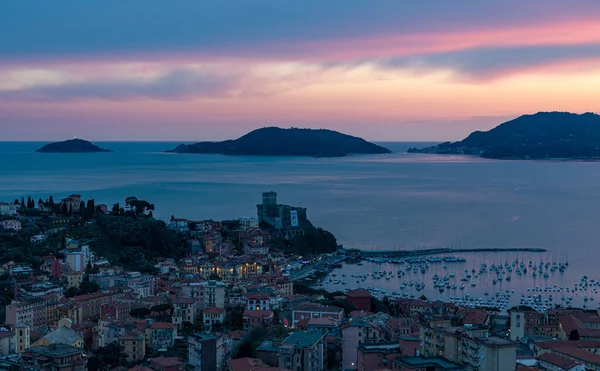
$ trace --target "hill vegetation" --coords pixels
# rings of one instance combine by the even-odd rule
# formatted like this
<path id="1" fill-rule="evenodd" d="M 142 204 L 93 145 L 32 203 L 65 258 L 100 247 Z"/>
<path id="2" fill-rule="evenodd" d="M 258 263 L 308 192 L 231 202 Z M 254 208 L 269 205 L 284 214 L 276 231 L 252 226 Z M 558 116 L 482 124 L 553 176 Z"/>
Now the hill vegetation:
<path id="1" fill-rule="evenodd" d="M 66 141 L 50 143 L 38 149 L 36 152 L 47 153 L 85 153 L 108 152 L 112 152 L 111 150 L 103 149 L 99 147 L 88 141 L 80 139 L 71 139 Z"/>
<path id="2" fill-rule="evenodd" d="M 338 157 L 342 157 L 351 154 L 380 154 L 391 153 L 388 149 L 356 137 L 329 130 L 300 129 L 296 128 L 286 129 L 274 127 L 269 127 L 255 130 L 235 140 L 230 140 L 219 142 L 201 142 L 193 144 L 183 144 L 168 152 L 183 153 L 238 155 L 285 156 Z"/>
<path id="3" fill-rule="evenodd" d="M 408 153 L 459 154 L 480 156 L 485 158 L 508 159 L 600 159 L 600 116 L 593 113 L 577 114 L 565 112 L 542 112 L 532 115 L 524 115 L 500 125 L 486 132 L 476 131 L 460 142 L 445 142 L 432 147 L 420 149 L 413 148 L 409 149 Z"/>

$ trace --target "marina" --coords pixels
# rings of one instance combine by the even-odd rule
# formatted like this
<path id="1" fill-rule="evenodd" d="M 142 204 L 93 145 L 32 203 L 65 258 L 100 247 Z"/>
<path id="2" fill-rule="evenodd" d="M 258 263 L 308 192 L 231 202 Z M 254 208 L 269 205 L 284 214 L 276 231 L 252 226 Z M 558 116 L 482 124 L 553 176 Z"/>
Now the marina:
<path id="1" fill-rule="evenodd" d="M 525 305 L 541 311 L 558 306 L 565 307 L 581 307 L 585 309 L 593 309 L 600 308 L 599 279 L 583 274 L 572 267 L 566 257 L 548 257 L 544 254 L 529 252 L 497 252 L 489 254 L 475 253 L 461 255 L 431 255 L 400 258 L 380 257 L 367 258 L 357 263 L 345 262 L 335 268 L 322 272 L 327 273 L 312 286 L 332 292 L 339 291 L 345 292 L 358 288 L 366 289 L 378 298 L 435 300 L 458 303 L 462 306 L 477 308 L 493 308 L 503 312 L 516 305 Z"/>

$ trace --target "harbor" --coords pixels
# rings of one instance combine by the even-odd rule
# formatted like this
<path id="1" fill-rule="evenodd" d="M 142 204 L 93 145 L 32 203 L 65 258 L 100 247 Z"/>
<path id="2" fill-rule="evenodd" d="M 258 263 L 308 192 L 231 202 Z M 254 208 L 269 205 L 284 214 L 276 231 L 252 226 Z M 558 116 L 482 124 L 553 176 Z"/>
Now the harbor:
<path id="1" fill-rule="evenodd" d="M 330 292 L 346 292 L 353 289 L 362 288 L 379 298 L 387 297 L 391 299 L 417 299 L 457 303 L 462 306 L 474 308 L 487 308 L 504 312 L 514 306 L 525 305 L 540 311 L 559 306 L 567 308 L 572 307 L 582 307 L 586 309 L 600 308 L 598 292 L 600 280 L 584 274 L 571 267 L 566 255 L 561 258 L 555 257 L 547 258 L 541 251 L 525 250 L 487 250 L 454 255 L 447 254 L 400 257 L 371 257 L 346 262 L 320 270 L 321 275 L 312 286 L 318 289 L 324 289 Z"/>

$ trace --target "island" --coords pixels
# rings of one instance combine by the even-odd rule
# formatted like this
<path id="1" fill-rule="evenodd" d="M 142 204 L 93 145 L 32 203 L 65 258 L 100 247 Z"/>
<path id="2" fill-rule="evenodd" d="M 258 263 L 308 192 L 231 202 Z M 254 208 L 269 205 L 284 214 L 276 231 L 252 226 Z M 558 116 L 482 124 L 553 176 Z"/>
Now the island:
<path id="1" fill-rule="evenodd" d="M 182 144 L 167 152 L 178 153 L 238 155 L 279 156 L 341 157 L 353 154 L 386 154 L 392 152 L 388 149 L 360 138 L 325 129 L 306 129 L 294 128 L 286 129 L 275 127 L 268 127 L 255 130 L 235 140 L 229 140 L 218 142 L 201 142 L 193 144 Z"/>
<path id="2" fill-rule="evenodd" d="M 110 150 L 101 148 L 88 141 L 75 138 L 77 139 L 73 139 L 59 142 L 50 143 L 40 148 L 35 152 L 46 153 L 86 153 L 109 152 L 113 152 Z"/>
<path id="3" fill-rule="evenodd" d="M 566 112 L 540 112 L 532 115 L 524 115 L 500 125 L 486 132 L 478 131 L 472 133 L 466 139 L 456 142 L 447 142 L 421 149 L 409 148 L 408 153 L 450 154 L 473 155 L 493 159 L 560 159 L 583 160 L 600 160 L 600 116 L 594 113 L 577 114 Z"/>

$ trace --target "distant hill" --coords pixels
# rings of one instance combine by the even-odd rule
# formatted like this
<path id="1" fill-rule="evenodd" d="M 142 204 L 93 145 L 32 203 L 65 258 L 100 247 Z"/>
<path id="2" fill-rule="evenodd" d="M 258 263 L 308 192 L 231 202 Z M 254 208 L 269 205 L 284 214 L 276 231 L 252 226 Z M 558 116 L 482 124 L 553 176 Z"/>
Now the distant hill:
<path id="1" fill-rule="evenodd" d="M 99 147 L 88 141 L 80 139 L 71 139 L 66 141 L 50 143 L 38 149 L 36 152 L 49 153 L 84 153 L 107 152 L 112 152 L 111 150 L 103 149 Z"/>
<path id="2" fill-rule="evenodd" d="M 410 153 L 455 154 L 475 155 L 486 158 L 503 159 L 600 159 L 600 116 L 593 113 L 577 114 L 565 112 L 542 112 L 531 115 L 524 115 L 500 125 L 486 132 L 476 131 L 460 142 L 447 142 L 421 149 L 412 148 L 407 151 Z"/>
<path id="3" fill-rule="evenodd" d="M 183 144 L 167 152 L 180 153 L 237 155 L 286 156 L 336 157 L 340 157 L 352 154 L 379 154 L 392 153 L 388 149 L 366 141 L 360 138 L 347 135 L 332 130 L 318 129 L 285 129 L 274 127 L 270 127 L 255 130 L 235 140 L 230 140 L 219 142 L 202 142 L 188 145 Z"/>

